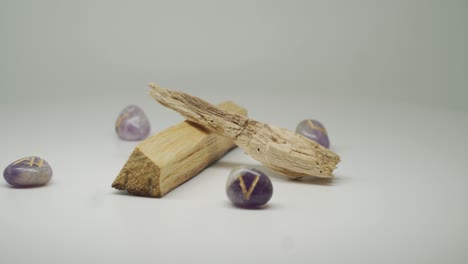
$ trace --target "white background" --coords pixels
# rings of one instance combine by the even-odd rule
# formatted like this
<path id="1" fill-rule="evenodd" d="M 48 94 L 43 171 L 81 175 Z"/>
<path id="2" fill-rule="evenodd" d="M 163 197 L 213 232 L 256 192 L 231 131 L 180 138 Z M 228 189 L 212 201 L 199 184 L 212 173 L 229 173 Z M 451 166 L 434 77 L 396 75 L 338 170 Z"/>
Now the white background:
<path id="1" fill-rule="evenodd" d="M 468 109 L 465 102 L 468 95 L 467 1 L 78 1 L 1 1 L 0 6 L 0 119 L 3 125 L 0 131 L 0 166 L 4 168 L 16 159 L 36 154 L 47 160 L 55 171 L 51 183 L 45 187 L 29 189 L 12 189 L 5 183 L 0 186 L 0 263 L 92 263 L 96 262 L 225 263 L 466 263 L 468 259 L 468 221 L 466 163 L 467 159 Z M 152 134 L 181 121 L 182 117 L 149 99 L 145 83 L 155 81 L 165 87 L 183 90 L 215 103 L 232 100 L 248 109 L 250 117 L 293 130 L 303 118 L 318 118 L 329 130 L 332 147 L 342 158 L 334 180 L 305 179 L 297 183 L 270 172 L 275 191 L 269 206 L 262 210 L 241 210 L 231 206 L 223 192 L 230 169 L 241 164 L 260 165 L 237 149 L 187 183 L 160 199 L 133 197 L 109 187 L 137 143 L 119 141 L 113 129 L 117 114 L 128 104 L 135 103 L 144 108 L 152 123 Z"/>

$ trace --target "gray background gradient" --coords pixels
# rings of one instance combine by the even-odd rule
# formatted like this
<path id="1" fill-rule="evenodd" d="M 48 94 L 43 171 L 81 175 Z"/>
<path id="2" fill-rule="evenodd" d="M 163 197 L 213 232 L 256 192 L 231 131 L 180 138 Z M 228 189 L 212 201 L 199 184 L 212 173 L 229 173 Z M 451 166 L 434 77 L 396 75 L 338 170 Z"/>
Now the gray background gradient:
<path id="1" fill-rule="evenodd" d="M 55 173 L 49 185 L 40 188 L 16 189 L 0 183 L 0 264 L 35 263 L 244 263 L 425 263 L 468 263 L 468 199 L 466 170 L 468 142 L 468 88 L 468 1 L 379 1 L 204 1 L 63 1 L 0 1 L 0 169 L 23 156 L 37 155 L 48 161 Z M 136 197 L 111 189 L 111 184 L 137 143 L 120 141 L 115 134 L 114 125 L 120 111 L 129 104 L 137 104 L 145 110 L 155 133 L 183 120 L 180 115 L 161 106 L 148 96 L 146 83 L 151 81 L 168 88 L 183 90 L 214 103 L 231 100 L 248 109 L 252 118 L 292 130 L 304 118 L 316 118 L 324 124 L 330 135 L 331 149 L 343 158 L 332 181 L 309 177 L 295 182 L 267 170 L 274 187 L 273 198 L 264 210 L 240 210 L 229 203 L 224 190 L 228 174 L 236 165 L 262 166 L 239 149 L 235 149 L 191 180 L 160 199 Z"/>
<path id="2" fill-rule="evenodd" d="M 0 100 L 4 102 L 18 99 L 27 100 L 23 95 L 40 96 L 90 96 L 103 95 L 109 92 L 124 93 L 149 81 L 156 81 L 174 88 L 189 90 L 205 89 L 244 92 L 259 90 L 267 92 L 278 89 L 285 89 L 298 94 L 323 94 L 373 98 L 380 100 L 394 100 L 467 110 L 468 56 L 467 1 L 403 0 L 388 1 L 376 0 L 346 1 L 90 1 L 4 1 L 0 2 L 0 64 L 2 95 Z"/>

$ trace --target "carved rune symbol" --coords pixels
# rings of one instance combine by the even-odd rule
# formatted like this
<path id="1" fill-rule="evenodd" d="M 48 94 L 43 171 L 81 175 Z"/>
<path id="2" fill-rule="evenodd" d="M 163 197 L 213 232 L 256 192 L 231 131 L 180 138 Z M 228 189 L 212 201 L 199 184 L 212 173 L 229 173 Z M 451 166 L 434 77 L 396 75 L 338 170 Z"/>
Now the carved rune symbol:
<path id="1" fill-rule="evenodd" d="M 247 189 L 244 181 L 242 176 L 239 176 L 239 184 L 241 188 L 243 195 L 246 200 L 249 200 L 251 195 L 254 190 L 256 185 L 257 185 L 260 176 L 257 175 L 251 185 L 247 191 Z"/>
<path id="2" fill-rule="evenodd" d="M 124 119 L 130 116 L 130 114 L 128 113 L 124 113 L 126 114 L 121 115 L 118 119 L 116 123 L 116 130 L 118 130 L 121 124 Z"/>
<path id="3" fill-rule="evenodd" d="M 28 164 L 29 162 L 29 167 L 33 167 L 31 166 L 36 165 L 40 168 L 43 166 L 44 160 L 40 158 L 36 161 L 36 157 L 27 157 L 29 158 L 24 158 L 19 160 L 14 163 L 15 165 L 21 163 L 25 161 L 27 161 Z"/>
<path id="4" fill-rule="evenodd" d="M 326 130 L 321 127 L 314 124 L 311 120 L 307 120 L 308 125 L 312 128 L 310 129 L 314 129 L 319 131 L 326 135 L 328 135 Z"/>

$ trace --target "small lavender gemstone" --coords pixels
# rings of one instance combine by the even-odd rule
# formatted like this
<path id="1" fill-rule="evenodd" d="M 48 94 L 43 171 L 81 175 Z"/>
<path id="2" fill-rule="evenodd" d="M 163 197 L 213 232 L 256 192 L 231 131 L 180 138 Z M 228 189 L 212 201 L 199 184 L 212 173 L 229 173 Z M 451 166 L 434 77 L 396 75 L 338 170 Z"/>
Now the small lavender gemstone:
<path id="1" fill-rule="evenodd" d="M 4 177 L 7 182 L 11 185 L 18 187 L 31 187 L 43 185 L 47 184 L 51 178 L 53 173 L 51 168 L 49 164 L 43 159 L 35 156 L 30 157 L 22 158 L 10 164 L 4 171 Z"/>
<path id="2" fill-rule="evenodd" d="M 324 147 L 329 148 L 330 144 L 329 139 L 327 132 L 325 128 L 319 121 L 310 119 L 307 119 L 302 121 L 297 125 L 296 129 L 296 133 L 303 135 L 303 136 L 316 142 Z"/>
<path id="3" fill-rule="evenodd" d="M 135 105 L 131 105 L 124 108 L 118 117 L 116 124 L 116 131 L 119 137 L 124 140 L 140 140 L 145 139 L 148 135 L 150 131 L 150 125 L 149 121 L 147 117 L 142 109 Z"/>
<path id="4" fill-rule="evenodd" d="M 239 167 L 232 170 L 227 180 L 226 191 L 228 197 L 233 204 L 240 207 L 251 208 L 259 207 L 267 203 L 271 199 L 273 192 L 273 187 L 269 178 L 261 171 L 253 168 L 243 167 Z"/>

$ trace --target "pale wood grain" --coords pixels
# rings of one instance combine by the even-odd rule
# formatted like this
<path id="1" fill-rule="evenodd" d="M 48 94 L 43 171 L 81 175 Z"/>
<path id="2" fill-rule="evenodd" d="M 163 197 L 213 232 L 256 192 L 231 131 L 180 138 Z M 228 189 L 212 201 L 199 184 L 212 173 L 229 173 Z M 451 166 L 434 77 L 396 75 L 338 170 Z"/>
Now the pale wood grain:
<path id="1" fill-rule="evenodd" d="M 150 95 L 161 104 L 178 112 L 186 118 L 222 135 L 233 139 L 236 144 L 252 157 L 262 163 L 267 167 L 291 178 L 299 178 L 305 176 L 314 176 L 326 178 L 333 177 L 333 171 L 340 161 L 340 157 L 328 149 L 300 135 L 285 129 L 262 123 L 238 114 L 227 112 L 197 97 L 179 91 L 175 91 L 163 88 L 154 83 L 150 83 Z"/>
<path id="2" fill-rule="evenodd" d="M 111 186 L 120 190 L 126 190 L 130 193 L 143 196 L 157 197 L 161 197 L 196 175 L 209 165 L 220 158 L 229 150 L 235 146 L 233 139 L 219 135 L 210 131 L 203 127 L 189 121 L 185 121 L 177 125 L 173 126 L 150 137 L 139 144 L 135 149 L 119 174 Z M 241 115 L 246 115 L 247 111 L 232 102 L 226 102 L 219 105 L 220 109 L 223 109 L 227 112 L 234 113 Z"/>

